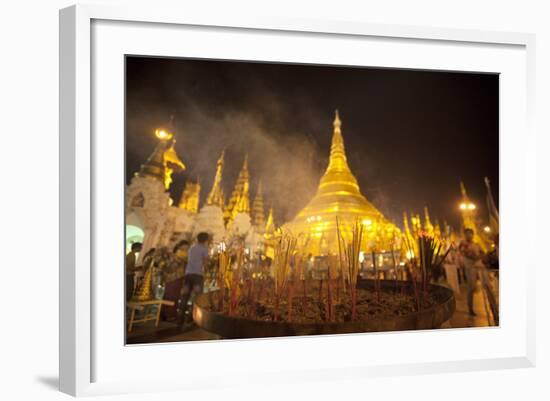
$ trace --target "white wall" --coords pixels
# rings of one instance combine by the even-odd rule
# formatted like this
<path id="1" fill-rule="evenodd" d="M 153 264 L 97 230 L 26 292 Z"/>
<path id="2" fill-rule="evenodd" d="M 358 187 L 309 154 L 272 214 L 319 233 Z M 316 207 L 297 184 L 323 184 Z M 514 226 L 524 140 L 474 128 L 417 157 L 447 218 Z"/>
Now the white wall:
<path id="1" fill-rule="evenodd" d="M 57 374 L 57 283 L 58 121 L 58 8 L 70 5 L 71 1 L 51 0 L 2 1 L 0 24 L 0 111 L 0 171 L 2 175 L 2 189 L 0 197 L 0 228 L 2 256 L 0 260 L 1 327 L 0 332 L 0 393 L 3 399 L 60 399 L 65 397 L 54 390 Z M 155 1 L 156 5 L 175 3 L 191 10 L 195 7 L 208 8 L 217 13 L 246 13 L 249 7 L 261 7 L 266 14 L 349 20 L 362 19 L 370 22 L 532 32 L 537 33 L 537 97 L 539 142 L 539 236 L 549 226 L 548 191 L 543 185 L 548 179 L 548 136 L 550 49 L 549 13 L 544 7 L 545 1 L 466 0 L 456 1 L 429 0 L 375 1 L 307 1 L 287 0 L 246 2 L 242 1 L 221 2 L 214 6 L 207 1 Z M 338 399 L 354 397 L 377 399 L 395 398 L 450 399 L 547 399 L 549 392 L 547 382 L 550 377 L 549 329 L 547 308 L 550 304 L 545 284 L 550 282 L 549 266 L 542 266 L 538 269 L 538 368 L 526 370 L 378 379 L 360 383 L 330 383 L 306 387 L 280 388 L 275 383 L 261 395 L 261 399 L 275 399 L 290 393 L 292 399 Z M 172 398 L 166 395 L 127 396 L 131 400 Z M 233 389 L 224 395 L 228 399 L 242 395 Z M 245 398 L 258 399 L 259 393 L 245 393 Z M 212 392 L 205 396 L 220 399 L 220 393 Z M 95 1 L 122 4 L 132 1 Z M 541 238 L 539 249 L 547 248 L 547 244 Z"/>

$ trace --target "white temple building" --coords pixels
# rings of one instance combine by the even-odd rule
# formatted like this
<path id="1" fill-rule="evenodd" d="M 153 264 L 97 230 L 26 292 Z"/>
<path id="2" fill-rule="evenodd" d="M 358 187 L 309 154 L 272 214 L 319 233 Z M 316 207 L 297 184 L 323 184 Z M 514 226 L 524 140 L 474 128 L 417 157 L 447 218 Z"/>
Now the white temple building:
<path id="1" fill-rule="evenodd" d="M 219 157 L 212 187 L 204 204 L 200 205 L 200 183 L 187 181 L 179 202 L 174 202 L 169 193 L 173 173 L 183 171 L 185 167 L 174 150 L 175 138 L 171 132 L 158 129 L 156 133 L 159 143 L 152 154 L 134 175 L 126 189 L 126 247 L 127 252 L 134 242 L 143 242 L 142 256 L 151 248 L 172 247 L 183 239 L 193 242 L 199 232 L 209 232 L 215 246 L 221 243 L 231 244 L 239 241 L 250 253 L 264 252 L 264 234 L 266 230 L 263 205 L 262 189 L 260 184 L 251 210 L 250 206 L 248 160 L 246 156 L 230 200 L 226 204 L 222 186 L 222 179 L 224 163 L 224 153 Z M 273 219 L 270 215 L 269 230 L 273 230 Z"/>

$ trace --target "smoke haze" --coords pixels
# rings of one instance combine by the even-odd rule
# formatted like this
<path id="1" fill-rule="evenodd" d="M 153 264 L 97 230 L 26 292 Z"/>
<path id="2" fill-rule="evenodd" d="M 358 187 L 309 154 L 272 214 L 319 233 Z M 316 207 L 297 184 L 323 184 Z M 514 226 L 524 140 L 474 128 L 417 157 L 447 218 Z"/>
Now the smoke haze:
<path id="1" fill-rule="evenodd" d="M 127 57 L 127 149 L 126 162 L 128 182 L 156 145 L 153 129 L 166 124 L 173 113 L 176 124 L 176 151 L 188 169 L 173 176 L 172 197 L 177 203 L 186 180 L 200 180 L 202 203 L 211 188 L 219 155 L 225 148 L 224 193 L 228 200 L 245 156 L 248 152 L 252 203 L 259 180 L 263 182 L 265 211 L 272 205 L 279 224 L 289 220 L 311 199 L 328 162 L 334 109 L 339 108 L 348 160 L 365 196 L 388 217 L 400 224 L 403 210 L 421 212 L 424 205 L 428 205 L 433 219 L 446 220 L 457 225 L 459 218 L 455 205 L 460 195 L 458 182 L 462 179 L 472 196 L 481 206 L 484 198 L 483 177 L 489 176 L 497 202 L 498 186 L 498 75 L 292 65 L 133 57 Z"/>

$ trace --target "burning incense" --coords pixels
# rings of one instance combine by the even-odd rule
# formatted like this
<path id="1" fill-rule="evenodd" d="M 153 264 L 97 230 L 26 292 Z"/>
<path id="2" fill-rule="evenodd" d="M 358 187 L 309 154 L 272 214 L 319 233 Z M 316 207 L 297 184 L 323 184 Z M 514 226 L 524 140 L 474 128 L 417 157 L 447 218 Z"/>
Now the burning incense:
<path id="1" fill-rule="evenodd" d="M 231 276 L 227 283 L 229 283 L 230 297 L 229 311 L 229 315 L 233 315 L 234 312 L 238 304 L 241 293 L 240 288 L 240 280 L 242 268 L 244 260 L 244 252 L 243 248 L 239 248 L 236 252 L 235 257 L 235 269 L 229 269 Z"/>
<path id="2" fill-rule="evenodd" d="M 356 319 L 357 288 L 357 281 L 360 267 L 359 256 L 363 232 L 363 226 L 357 219 L 352 229 L 351 242 L 347 245 L 345 241 L 342 241 L 343 244 L 340 249 L 343 249 L 346 256 L 345 261 L 346 259 L 348 277 L 351 297 L 352 320 Z M 338 217 L 336 217 L 337 232 L 339 240 L 343 240 L 340 229 Z"/>
<path id="3" fill-rule="evenodd" d="M 217 286 L 219 289 L 218 310 L 221 311 L 223 310 L 223 304 L 225 292 L 225 288 L 226 280 L 228 279 L 227 275 L 230 258 L 228 250 L 224 250 L 219 252 L 218 257 L 218 261 L 219 265 L 218 269 Z"/>
<path id="4" fill-rule="evenodd" d="M 285 233 L 281 237 L 277 243 L 274 250 L 274 258 L 273 262 L 274 268 L 274 283 L 275 303 L 274 320 L 278 320 L 279 316 L 279 303 L 286 287 L 289 273 L 290 259 L 295 250 L 297 241 L 296 238 L 289 234 Z"/>

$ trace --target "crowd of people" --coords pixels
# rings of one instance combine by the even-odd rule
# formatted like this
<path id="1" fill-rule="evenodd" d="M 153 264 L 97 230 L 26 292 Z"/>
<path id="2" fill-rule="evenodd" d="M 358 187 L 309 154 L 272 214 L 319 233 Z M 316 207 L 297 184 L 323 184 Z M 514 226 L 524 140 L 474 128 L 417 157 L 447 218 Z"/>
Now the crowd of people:
<path id="1" fill-rule="evenodd" d="M 179 241 L 172 249 L 164 247 L 150 249 L 140 258 L 143 247 L 142 243 L 133 243 L 126 257 L 126 298 L 130 301 L 143 281 L 146 271 L 152 269 L 151 287 L 155 298 L 169 300 L 175 303 L 175 307 L 163 307 L 162 313 L 163 319 L 175 321 L 181 327 L 192 317 L 188 307 L 190 299 L 204 291 L 205 279 L 215 281 L 217 269 L 217 259 L 211 250 L 211 239 L 208 233 L 200 232 L 192 243 L 186 240 Z M 498 272 L 498 238 L 490 252 L 485 253 L 479 244 L 475 242 L 473 229 L 465 228 L 464 237 L 459 243 L 448 244 L 450 248 L 442 265 L 442 271 L 434 276 L 434 281 L 444 280 L 456 293 L 460 293 L 461 284 L 467 288 L 467 304 L 470 315 L 475 316 L 474 295 L 479 280 L 484 291 L 492 292 L 488 272 Z M 264 256 L 255 258 L 255 263 L 250 263 L 250 255 L 246 255 L 248 268 L 244 274 L 263 272 L 268 279 L 271 260 Z M 304 274 L 309 277 L 324 265 L 310 254 L 308 256 Z M 497 294 L 488 294 L 489 300 L 496 303 Z M 251 269 L 252 264 L 256 267 Z M 293 270 L 291 265 L 291 275 Z"/>
<path id="2" fill-rule="evenodd" d="M 209 247 L 210 239 L 208 233 L 202 232 L 197 235 L 196 240 L 193 244 L 186 240 L 179 241 L 171 250 L 167 247 L 152 248 L 140 259 L 139 254 L 144 246 L 140 243 L 134 243 L 126 257 L 126 294 L 127 300 L 131 300 L 136 291 L 142 284 L 146 271 L 152 268 L 152 280 L 151 284 L 155 298 L 174 301 L 176 306 L 172 308 L 163 308 L 163 317 L 167 320 L 176 320 L 181 326 L 188 315 L 187 305 L 191 296 L 202 293 L 203 289 L 205 272 L 213 261 L 209 257 Z"/>
<path id="3" fill-rule="evenodd" d="M 495 304 L 497 296 L 490 282 L 489 271 L 494 273 L 497 278 L 499 266 L 498 259 L 498 238 L 495 238 L 495 243 L 493 248 L 488 252 L 484 252 L 479 244 L 474 239 L 474 231 L 469 228 L 464 228 L 464 238 L 457 244 L 450 244 L 450 249 L 443 263 L 445 277 L 448 284 L 455 292 L 460 293 L 460 284 L 464 283 L 467 289 L 467 305 L 470 316 L 476 316 L 474 305 L 474 294 L 478 287 L 478 279 L 481 283 L 481 289 L 486 292 L 490 302 Z"/>

